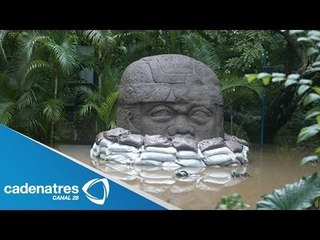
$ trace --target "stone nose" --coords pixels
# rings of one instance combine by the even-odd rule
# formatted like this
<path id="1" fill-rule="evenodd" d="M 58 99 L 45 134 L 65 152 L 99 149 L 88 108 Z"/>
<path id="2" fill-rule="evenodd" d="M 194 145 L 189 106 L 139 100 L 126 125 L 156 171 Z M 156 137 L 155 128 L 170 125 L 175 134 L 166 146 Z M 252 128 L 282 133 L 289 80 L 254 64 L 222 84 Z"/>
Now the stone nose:
<path id="1" fill-rule="evenodd" d="M 168 128 L 168 133 L 170 136 L 179 135 L 189 135 L 194 137 L 195 133 L 194 128 L 191 126 L 187 116 L 183 115 L 180 115 L 176 116 L 174 120 L 175 120 L 173 125 Z"/>

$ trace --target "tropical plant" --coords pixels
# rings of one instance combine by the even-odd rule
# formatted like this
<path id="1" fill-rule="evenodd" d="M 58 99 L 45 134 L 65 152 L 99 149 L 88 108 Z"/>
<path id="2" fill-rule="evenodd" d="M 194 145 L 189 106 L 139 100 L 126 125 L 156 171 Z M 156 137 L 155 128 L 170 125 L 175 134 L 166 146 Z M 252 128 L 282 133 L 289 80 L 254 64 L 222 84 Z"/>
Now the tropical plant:
<path id="1" fill-rule="evenodd" d="M 97 115 L 96 122 L 96 132 L 98 132 L 115 127 L 116 125 L 115 118 L 116 107 L 116 102 L 118 97 L 118 93 L 116 89 L 118 78 L 119 80 L 119 71 L 115 70 L 113 71 L 108 70 L 108 73 L 103 75 L 107 78 L 102 80 L 100 88 L 92 89 L 90 87 L 84 86 L 78 88 L 78 91 L 80 98 L 83 102 L 80 106 L 79 111 L 79 116 L 87 116 L 93 112 Z"/>
<path id="2" fill-rule="evenodd" d="M 251 206 L 247 204 L 242 201 L 240 195 L 236 193 L 234 193 L 230 196 L 222 196 L 220 200 L 215 209 L 218 210 L 244 210 L 250 207 Z"/>
<path id="3" fill-rule="evenodd" d="M 230 134 L 235 135 L 234 128 L 236 122 L 238 126 L 242 128 L 248 125 L 252 125 L 252 120 L 254 117 L 254 115 L 259 115 L 260 111 L 260 105 L 262 101 L 264 90 L 261 84 L 257 82 L 256 84 L 250 84 L 246 82 L 244 78 L 229 74 L 223 74 L 220 78 L 221 88 L 223 96 L 224 102 L 224 120 L 230 122 Z"/>
<path id="4" fill-rule="evenodd" d="M 9 59 L 6 69 L 2 71 L 2 76 L 5 80 L 6 86 L 1 95 L 2 101 L 0 116 L 2 122 L 17 129 L 24 133 L 29 134 L 44 141 L 49 137 L 51 146 L 53 145 L 55 132 L 54 129 L 55 124 L 63 119 L 64 99 L 64 91 L 69 81 L 74 78 L 74 74 L 78 68 L 76 41 L 73 31 L 46 31 L 10 31 L 6 33 L 6 38 L 2 41 L 5 51 L 6 59 Z M 4 91 L 8 91 L 12 94 L 5 94 Z M 40 129 L 42 134 L 38 133 Z"/>
<path id="5" fill-rule="evenodd" d="M 293 184 L 287 184 L 284 188 L 275 190 L 270 194 L 264 196 L 262 200 L 257 202 L 257 210 L 301 210 L 311 208 L 315 203 L 320 196 L 320 172 L 315 172 L 312 176 L 304 177 L 300 181 Z"/>
<path id="6" fill-rule="evenodd" d="M 320 113 L 319 109 L 320 97 L 319 77 L 320 67 L 320 31 L 313 31 L 293 30 L 288 33 L 296 37 L 297 42 L 302 43 L 309 58 L 307 68 L 299 74 L 294 73 L 287 75 L 283 73 L 275 73 L 271 74 L 267 73 L 254 74 L 246 75 L 249 82 L 260 79 L 267 85 L 271 82 L 284 82 L 284 87 L 295 87 L 296 93 L 301 99 L 301 104 L 310 109 L 306 114 L 305 119 L 314 119 L 312 125 L 302 128 L 298 136 L 298 142 L 306 141 L 320 133 Z M 265 196 L 262 201 L 258 202 L 257 207 L 259 209 L 305 209 L 311 207 L 313 203 L 319 202 L 320 193 L 319 189 L 320 183 L 320 173 L 318 172 L 311 176 L 303 178 L 297 183 L 287 185 L 282 189 L 276 190 L 271 194 Z M 320 151 L 320 147 L 317 147 L 314 155 L 308 156 L 302 159 L 301 164 L 318 161 Z"/>

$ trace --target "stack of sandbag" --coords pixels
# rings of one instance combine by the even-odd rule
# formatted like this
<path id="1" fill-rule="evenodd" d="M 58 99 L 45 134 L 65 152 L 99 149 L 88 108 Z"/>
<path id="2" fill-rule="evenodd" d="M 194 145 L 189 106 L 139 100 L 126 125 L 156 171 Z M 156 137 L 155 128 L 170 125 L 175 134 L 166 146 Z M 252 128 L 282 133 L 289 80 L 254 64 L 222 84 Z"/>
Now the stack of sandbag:
<path id="1" fill-rule="evenodd" d="M 166 137 L 159 135 L 146 135 L 144 138 L 144 147 L 139 159 L 134 163 L 136 164 L 153 165 L 157 166 L 161 166 L 166 162 L 170 163 L 174 163 L 176 159 L 176 150 L 172 145 L 171 141 Z"/>
<path id="2" fill-rule="evenodd" d="M 115 162 L 129 164 L 134 162 L 135 158 L 139 157 L 139 150 L 136 145 L 132 146 L 131 141 L 127 144 L 127 139 L 135 139 L 135 135 L 131 134 L 128 130 L 121 128 L 116 128 L 111 130 L 99 133 L 96 138 L 96 142 L 91 150 L 90 155 L 95 158 L 99 157 L 101 159 L 108 161 L 113 161 Z M 141 145 L 143 145 L 143 139 Z"/>
<path id="3" fill-rule="evenodd" d="M 203 140 L 198 143 L 195 140 L 181 136 L 170 138 L 160 135 L 147 135 L 143 136 L 138 134 L 131 134 L 128 130 L 121 128 L 116 128 L 111 130 L 102 132 L 98 134 L 89 155 L 93 159 L 93 163 L 96 167 L 106 161 L 111 161 L 124 164 L 131 164 L 144 165 L 161 166 L 170 169 L 174 168 L 187 167 L 222 166 L 237 166 L 248 163 L 247 155 L 249 150 L 247 142 L 234 136 L 226 134 L 224 138 L 219 137 L 210 139 Z"/>
<path id="4" fill-rule="evenodd" d="M 200 141 L 198 145 L 199 151 L 200 149 L 199 154 L 203 155 L 203 160 L 205 164 L 205 165 L 209 166 L 216 165 L 223 166 L 231 164 L 231 163 L 236 161 L 236 158 L 233 152 L 227 147 L 223 138 L 219 137 L 216 138 L 208 139 Z"/>
<path id="5" fill-rule="evenodd" d="M 245 145 L 243 145 L 236 141 L 232 140 L 229 140 L 225 141 L 227 147 L 233 152 L 235 156 L 235 161 L 231 164 L 236 165 L 240 165 L 240 163 L 245 164 L 248 162 L 247 157 L 247 156 L 242 153 L 246 150 L 244 150 L 244 147 L 247 148 Z"/>
<path id="6" fill-rule="evenodd" d="M 205 166 L 199 154 L 198 153 L 198 147 L 196 142 L 192 139 L 188 139 L 178 136 L 173 138 L 172 142 L 175 149 L 177 150 L 176 157 L 177 158 L 175 162 L 181 166 L 186 167 L 203 167 Z"/>

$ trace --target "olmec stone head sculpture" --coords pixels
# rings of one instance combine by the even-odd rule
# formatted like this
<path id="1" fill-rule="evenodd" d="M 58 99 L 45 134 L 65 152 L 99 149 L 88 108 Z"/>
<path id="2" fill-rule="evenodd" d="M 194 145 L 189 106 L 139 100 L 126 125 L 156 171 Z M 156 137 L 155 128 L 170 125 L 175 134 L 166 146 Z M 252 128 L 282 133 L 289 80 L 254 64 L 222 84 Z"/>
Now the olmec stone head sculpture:
<path id="1" fill-rule="evenodd" d="M 188 56 L 172 54 L 166 54 L 143 58 L 129 65 L 126 69 L 122 77 L 119 88 L 118 122 L 118 126 L 129 130 L 133 133 L 152 135 L 160 134 L 169 137 L 178 136 L 191 137 L 198 141 L 218 137 L 223 137 L 224 133 L 223 122 L 223 100 L 218 79 L 215 73 L 208 67 L 204 64 Z"/>
<path id="2" fill-rule="evenodd" d="M 214 72 L 204 64 L 187 56 L 172 54 L 165 54 L 143 58 L 129 65 L 124 72 L 119 87 L 119 95 L 117 123 L 117 128 L 101 132 L 97 136 L 90 153 L 94 165 L 100 166 L 102 160 L 125 164 L 161 166 L 166 168 L 195 167 L 203 167 L 215 165 L 237 167 L 242 164 L 248 164 L 247 153 L 249 149 L 247 142 L 236 137 L 224 134 L 223 121 L 223 100 L 218 79 Z"/>

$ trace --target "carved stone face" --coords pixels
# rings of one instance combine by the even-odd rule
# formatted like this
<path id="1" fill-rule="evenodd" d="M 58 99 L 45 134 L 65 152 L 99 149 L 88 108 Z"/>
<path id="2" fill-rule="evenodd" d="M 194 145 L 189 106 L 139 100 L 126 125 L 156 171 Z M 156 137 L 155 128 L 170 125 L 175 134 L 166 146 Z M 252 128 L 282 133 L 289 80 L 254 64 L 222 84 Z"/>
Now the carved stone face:
<path id="1" fill-rule="evenodd" d="M 129 65 L 123 74 L 119 88 L 118 122 L 118 126 L 131 130 L 133 133 L 153 135 L 162 135 L 170 137 L 180 135 L 194 138 L 199 141 L 205 139 L 216 137 L 222 137 L 224 133 L 223 126 L 223 102 L 219 82 L 216 76 L 212 70 L 204 64 L 189 57 L 181 55 L 167 54 L 143 58 Z"/>

